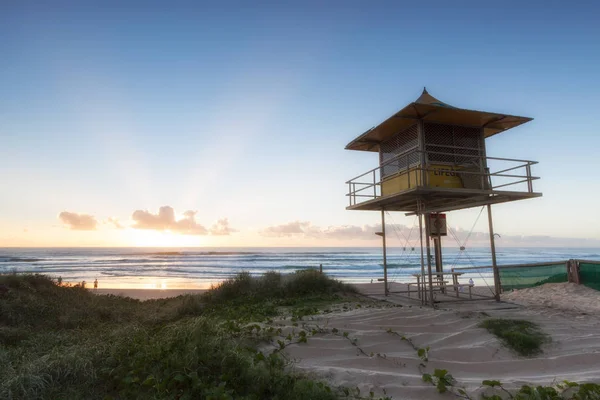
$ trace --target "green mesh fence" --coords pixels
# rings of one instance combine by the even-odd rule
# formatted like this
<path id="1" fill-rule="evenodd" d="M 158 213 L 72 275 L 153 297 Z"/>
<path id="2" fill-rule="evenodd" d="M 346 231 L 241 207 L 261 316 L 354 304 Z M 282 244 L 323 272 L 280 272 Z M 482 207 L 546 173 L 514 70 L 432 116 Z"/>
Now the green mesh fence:
<path id="1" fill-rule="evenodd" d="M 505 291 L 510 290 L 538 286 L 547 283 L 559 283 L 568 281 L 566 263 L 557 264 L 539 265 L 528 267 L 524 266 L 514 267 L 499 267 L 500 280 L 502 287 Z"/>
<path id="2" fill-rule="evenodd" d="M 579 262 L 579 271 L 580 283 L 586 286 L 596 290 L 600 290 L 600 262 L 596 263 L 584 262 Z"/>

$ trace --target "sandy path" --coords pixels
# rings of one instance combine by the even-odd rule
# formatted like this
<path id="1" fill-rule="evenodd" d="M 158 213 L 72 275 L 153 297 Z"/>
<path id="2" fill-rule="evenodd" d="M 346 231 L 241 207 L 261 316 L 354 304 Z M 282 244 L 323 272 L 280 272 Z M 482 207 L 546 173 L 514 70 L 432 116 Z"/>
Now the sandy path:
<path id="1" fill-rule="evenodd" d="M 546 308 L 530 309 L 520 308 L 509 310 L 485 310 L 489 317 L 526 319 L 539 323 L 544 331 L 552 336 L 552 342 L 544 347 L 544 353 L 534 358 L 520 357 L 508 350 L 493 336 L 476 325 L 488 316 L 476 311 L 448 311 L 416 306 L 379 309 L 359 308 L 350 311 L 316 316 L 303 321 L 307 327 L 338 328 L 338 334 L 320 333 L 309 338 L 308 343 L 291 345 L 286 348 L 286 353 L 297 361 L 295 368 L 315 373 L 334 384 L 354 388 L 358 387 L 364 395 L 372 391 L 379 396 L 387 395 L 397 399 L 412 399 L 435 398 L 439 396 L 433 387 L 425 385 L 421 380 L 420 361 L 413 347 L 398 335 L 387 333 L 388 329 L 410 338 L 416 347 L 431 346 L 427 371 L 431 372 L 435 368 L 444 368 L 454 375 L 461 385 L 472 391 L 478 388 L 484 379 L 498 379 L 509 386 L 519 386 L 523 383 L 547 384 L 566 379 L 573 381 L 597 380 L 600 375 L 600 319 L 596 316 L 574 314 L 573 312 Z M 343 332 L 348 332 L 348 338 L 343 337 Z M 351 343 L 356 338 L 356 347 Z"/>

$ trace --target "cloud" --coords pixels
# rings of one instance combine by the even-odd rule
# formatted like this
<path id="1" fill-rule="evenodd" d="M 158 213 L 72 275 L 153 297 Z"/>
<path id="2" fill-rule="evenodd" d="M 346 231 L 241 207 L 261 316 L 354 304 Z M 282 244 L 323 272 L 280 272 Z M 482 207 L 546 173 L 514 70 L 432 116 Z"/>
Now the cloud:
<path id="1" fill-rule="evenodd" d="M 310 238 L 333 239 L 345 240 L 364 239 L 368 240 L 373 239 L 378 239 L 375 233 L 381 230 L 379 224 L 372 225 L 358 226 L 354 225 L 330 226 L 324 229 L 313 225 L 307 221 L 294 221 L 284 224 L 267 227 L 259 232 L 262 236 L 271 237 L 299 237 Z"/>
<path id="2" fill-rule="evenodd" d="M 125 229 L 125 225 L 124 227 L 117 218 L 113 217 L 109 217 L 105 222 L 107 224 L 113 224 L 116 229 Z"/>
<path id="3" fill-rule="evenodd" d="M 374 225 L 369 225 L 359 226 L 353 225 L 335 226 L 331 226 L 321 232 L 322 236 L 326 238 L 345 240 L 361 239 L 364 240 L 378 239 L 378 237 L 374 234 L 381 231 L 381 224 L 376 224 Z"/>
<path id="4" fill-rule="evenodd" d="M 227 218 L 220 219 L 208 229 L 196 221 L 197 212 L 190 210 L 184 212 L 182 219 L 176 219 L 174 209 L 169 206 L 164 206 L 159 209 L 157 215 L 145 210 L 137 210 L 133 213 L 132 218 L 134 222 L 131 228 L 138 229 L 143 229 L 163 231 L 168 231 L 180 234 L 193 235 L 203 235 L 226 236 L 238 231 L 230 226 Z M 109 222 L 120 225 L 116 219 L 109 219 Z"/>
<path id="5" fill-rule="evenodd" d="M 144 210 L 138 210 L 134 211 L 132 218 L 134 222 L 133 228 L 138 229 L 143 229 L 164 231 L 168 231 L 181 234 L 194 235 L 206 235 L 210 232 L 203 226 L 195 221 L 196 212 L 191 210 L 184 212 L 184 218 L 177 220 L 173 208 L 169 206 L 164 206 L 159 209 L 158 215 Z"/>
<path id="6" fill-rule="evenodd" d="M 229 223 L 227 218 L 223 218 L 225 219 L 219 219 L 210 229 L 210 233 L 211 235 L 220 236 L 225 236 L 229 235 L 234 232 L 238 231 L 234 229 L 229 226 Z"/>
<path id="7" fill-rule="evenodd" d="M 97 224 L 95 217 L 87 214 L 81 214 L 65 211 L 64 211 L 59 214 L 58 218 L 63 224 L 68 226 L 72 230 L 96 230 Z"/>
<path id="8" fill-rule="evenodd" d="M 288 237 L 300 235 L 306 235 L 311 229 L 311 223 L 307 221 L 303 222 L 299 221 L 293 221 L 285 224 L 267 227 L 259 233 L 263 236 L 272 237 Z"/>
<path id="9" fill-rule="evenodd" d="M 381 231 L 381 225 L 377 224 L 360 226 L 356 225 L 349 225 L 331 226 L 324 228 L 313 225 L 308 221 L 294 221 L 285 224 L 270 226 L 258 232 L 261 236 L 280 238 L 291 237 L 301 239 L 327 239 L 344 241 L 367 240 L 374 242 L 368 245 L 379 246 L 381 238 L 374 233 Z M 500 232 L 496 239 L 496 246 L 501 247 L 600 247 L 600 240 L 592 238 L 570 238 L 535 235 L 511 235 Z M 488 232 L 475 231 L 471 232 L 465 229 L 449 226 L 448 235 L 443 238 L 443 247 L 457 248 L 461 246 L 472 247 L 488 247 L 490 243 Z M 419 231 L 418 226 L 412 227 L 400 224 L 386 224 L 386 235 L 388 242 L 388 246 L 419 246 Z"/>

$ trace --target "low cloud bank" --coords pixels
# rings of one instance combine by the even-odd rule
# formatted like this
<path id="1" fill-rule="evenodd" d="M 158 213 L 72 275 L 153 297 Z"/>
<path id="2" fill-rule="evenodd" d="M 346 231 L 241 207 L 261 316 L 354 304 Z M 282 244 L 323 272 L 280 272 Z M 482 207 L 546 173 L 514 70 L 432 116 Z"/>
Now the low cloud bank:
<path id="1" fill-rule="evenodd" d="M 318 227 L 307 221 L 295 221 L 284 224 L 272 226 L 265 228 L 258 233 L 266 237 L 289 237 L 333 239 L 349 240 L 360 239 L 370 240 L 378 237 L 374 234 L 381 230 L 379 224 L 360 226 L 353 225 L 331 226 L 324 228 Z"/>
<path id="2" fill-rule="evenodd" d="M 118 219 L 114 217 L 110 217 L 102 221 L 103 224 L 110 225 L 117 229 L 121 229 L 130 228 L 144 230 L 166 231 L 184 235 L 203 235 L 226 236 L 238 231 L 230 226 L 227 218 L 220 219 L 208 228 L 201 224 L 196 219 L 197 211 L 189 210 L 184 212 L 182 217 L 177 218 L 174 209 L 169 206 L 164 206 L 159 208 L 157 213 L 139 209 L 134 211 L 131 218 L 134 223 L 129 226 L 123 223 Z M 66 211 L 59 213 L 59 220 L 67 227 L 73 230 L 97 230 L 98 222 L 94 216 L 87 214 L 82 214 Z"/>
<path id="3" fill-rule="evenodd" d="M 312 239 L 330 239 L 344 241 L 373 241 L 372 246 L 379 246 L 381 238 L 374 233 L 381 231 L 381 224 L 365 225 L 346 225 L 323 227 L 317 226 L 308 221 L 294 221 L 286 223 L 267 227 L 258 232 L 262 237 L 283 238 Z M 537 235 L 505 235 L 501 233 L 495 237 L 497 246 L 512 247 L 596 247 L 600 248 L 600 240 L 596 239 L 572 238 L 567 238 Z M 450 228 L 447 236 L 443 238 L 443 245 L 448 247 L 473 246 L 489 246 L 489 234 L 485 232 L 470 231 L 460 228 Z M 411 227 L 400 224 L 386 224 L 386 236 L 390 245 L 395 246 L 419 246 L 419 226 Z"/>

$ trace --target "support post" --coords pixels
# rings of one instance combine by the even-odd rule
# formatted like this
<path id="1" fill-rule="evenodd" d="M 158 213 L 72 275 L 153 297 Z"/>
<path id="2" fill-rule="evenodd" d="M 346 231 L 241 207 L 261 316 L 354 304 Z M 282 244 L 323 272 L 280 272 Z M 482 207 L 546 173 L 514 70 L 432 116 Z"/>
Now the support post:
<path id="1" fill-rule="evenodd" d="M 385 296 L 388 296 L 388 290 L 387 267 L 386 246 L 386 242 L 385 219 L 385 211 L 382 207 L 381 213 L 382 223 L 382 227 L 383 249 L 383 255 L 384 277 L 384 292 Z"/>
<path id="2" fill-rule="evenodd" d="M 444 280 L 443 272 L 442 253 L 442 246 L 440 230 L 440 225 L 439 212 L 436 216 L 436 224 L 437 222 L 436 234 L 433 239 L 434 241 L 434 250 L 436 269 L 436 273 L 442 273 L 442 275 L 436 275 L 438 278 L 438 280 Z M 442 287 L 440 290 L 441 293 L 445 293 L 445 289 Z"/>
<path id="3" fill-rule="evenodd" d="M 493 221 L 492 216 L 491 205 L 488 203 L 487 208 L 490 240 L 490 244 L 492 259 L 493 274 L 494 278 L 495 297 L 496 301 L 500 301 L 500 278 L 497 264 L 495 246 L 495 240 L 493 226 Z"/>
<path id="4" fill-rule="evenodd" d="M 422 215 L 420 212 L 420 203 L 418 207 L 419 211 L 418 217 L 419 219 L 420 245 L 421 259 L 421 277 L 419 286 L 419 290 L 421 294 L 421 303 L 427 303 L 425 292 L 425 264 L 424 259 L 423 238 Z"/>
<path id="5" fill-rule="evenodd" d="M 428 186 L 428 171 L 424 171 L 427 167 L 427 160 L 425 140 L 425 131 L 424 124 L 423 120 L 419 120 L 417 126 L 418 140 L 419 162 L 419 169 L 416 173 L 416 186 Z"/>
<path id="6" fill-rule="evenodd" d="M 430 223 L 430 213 L 425 213 L 426 240 L 427 264 L 428 268 L 429 294 L 430 299 L 430 303 L 432 307 L 434 306 L 432 274 L 431 255 L 430 236 L 431 232 Z"/>

